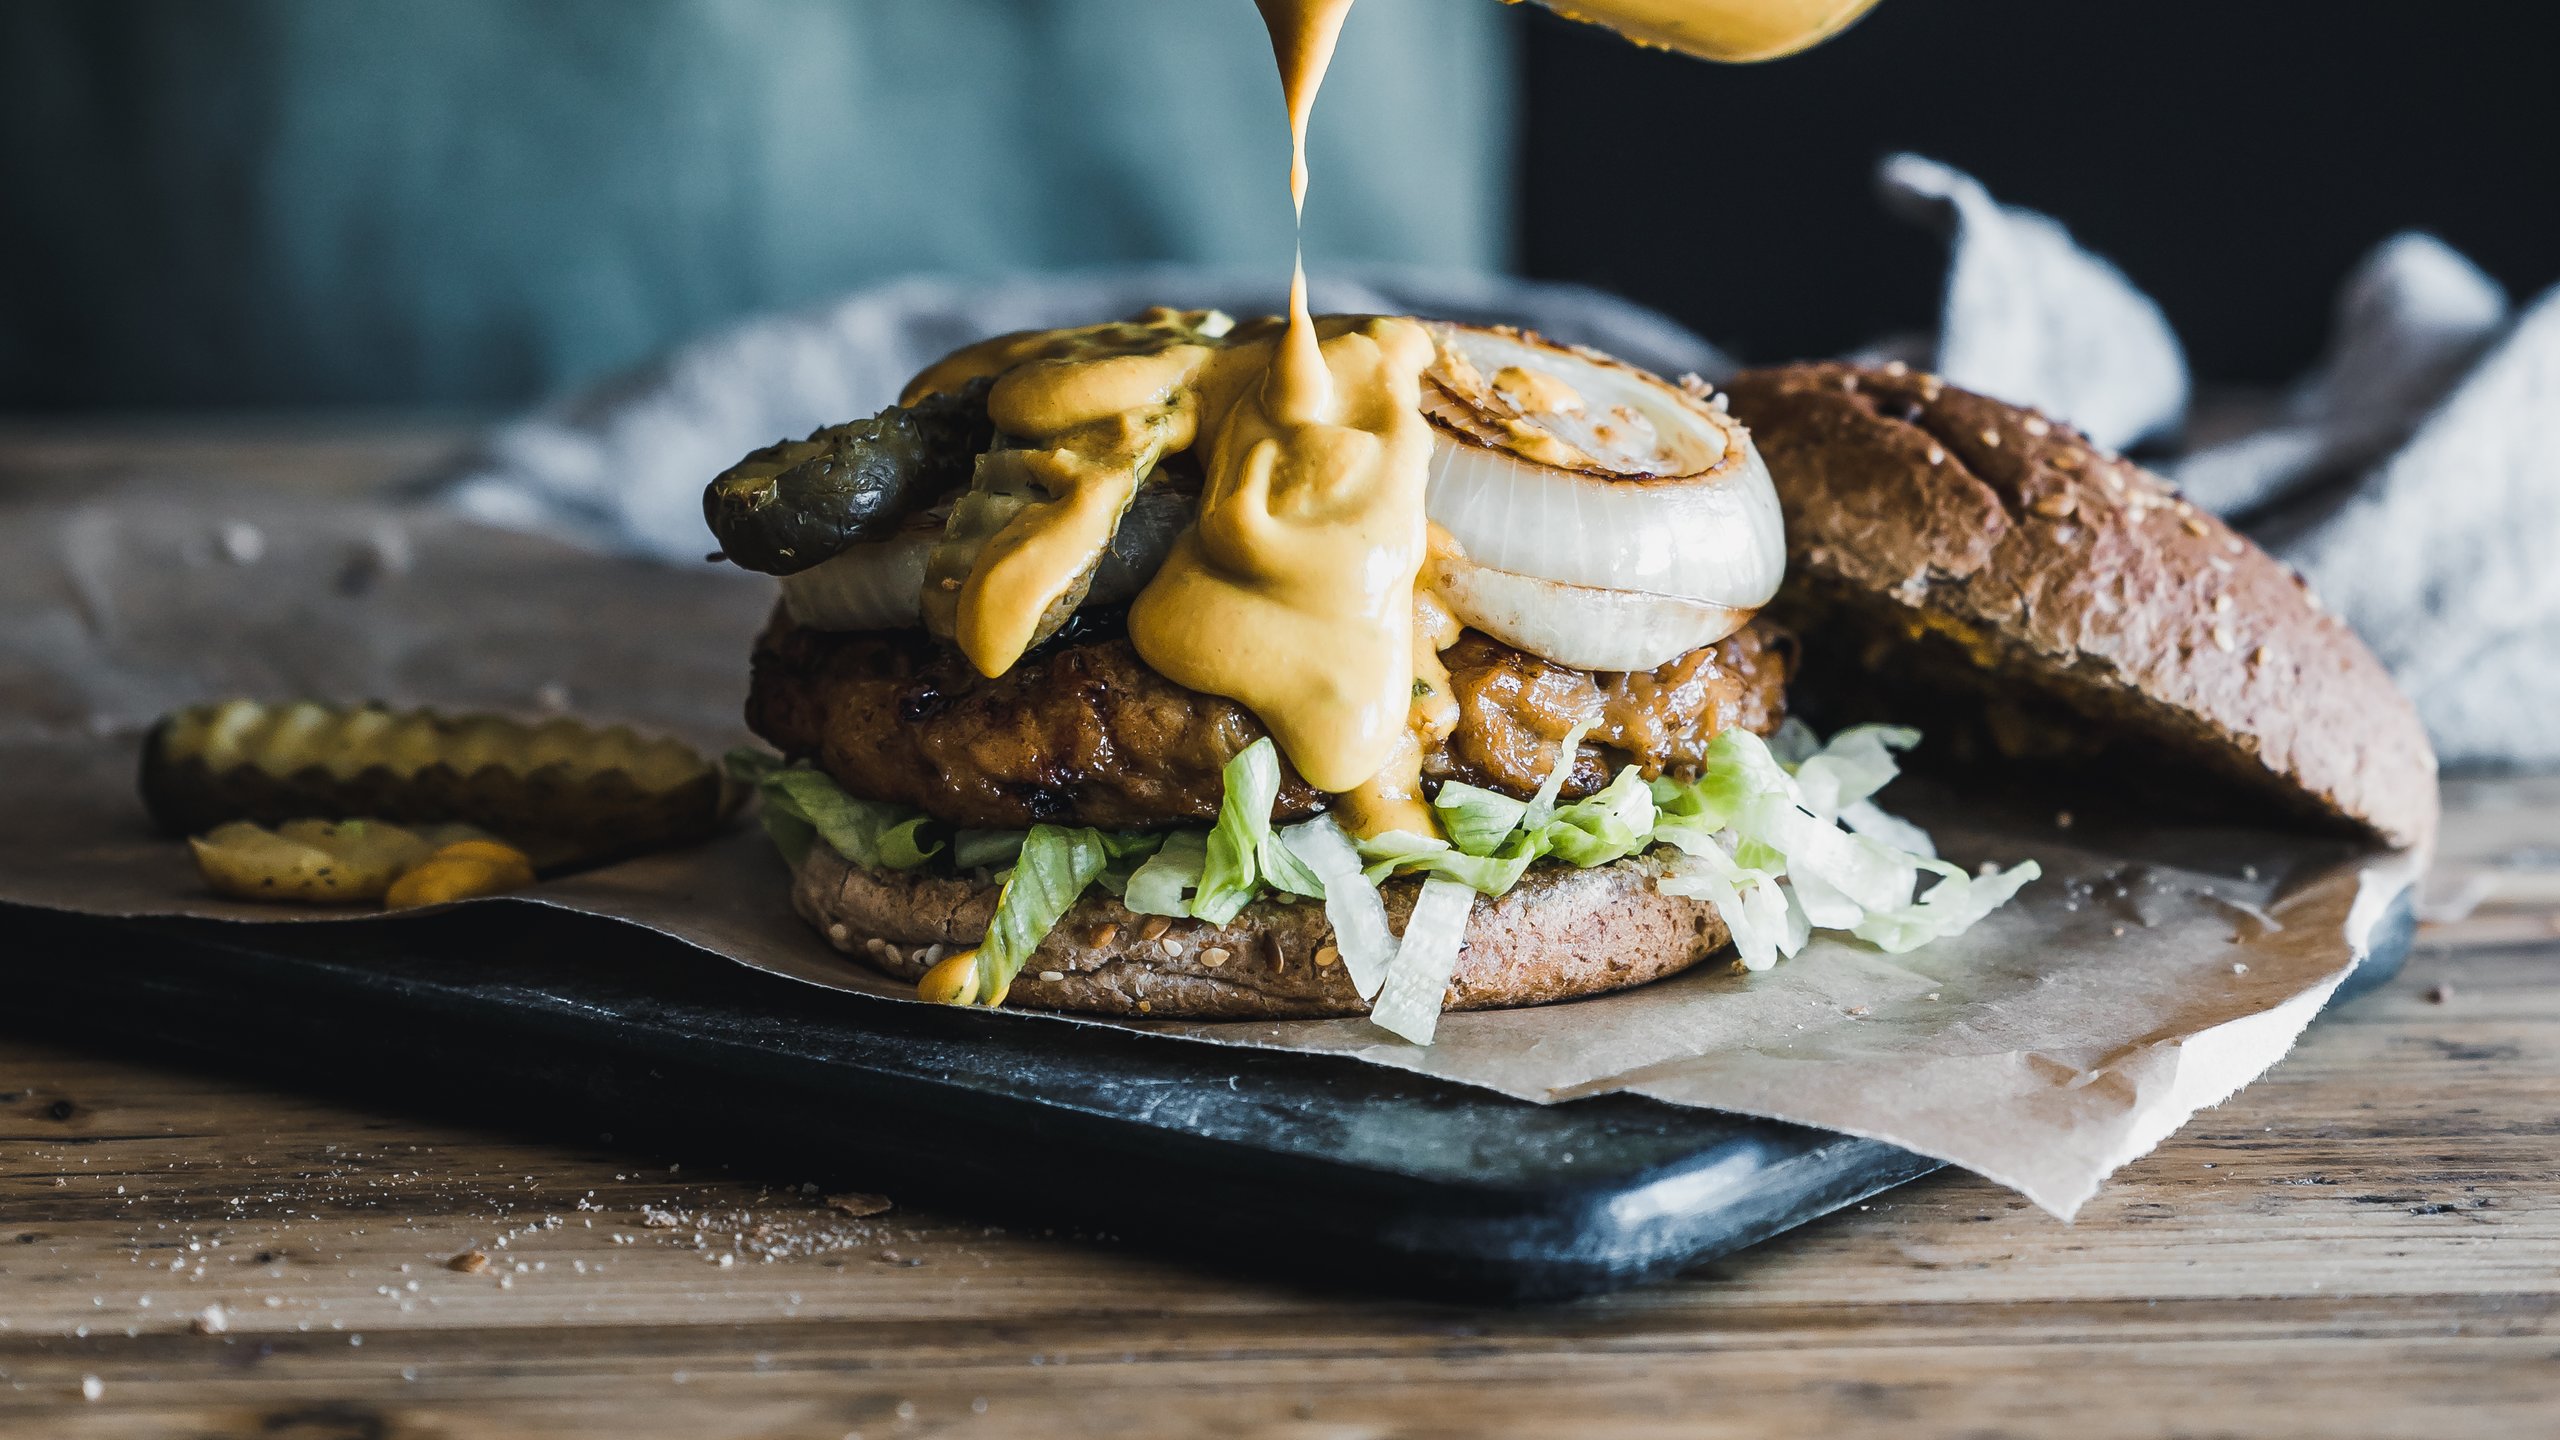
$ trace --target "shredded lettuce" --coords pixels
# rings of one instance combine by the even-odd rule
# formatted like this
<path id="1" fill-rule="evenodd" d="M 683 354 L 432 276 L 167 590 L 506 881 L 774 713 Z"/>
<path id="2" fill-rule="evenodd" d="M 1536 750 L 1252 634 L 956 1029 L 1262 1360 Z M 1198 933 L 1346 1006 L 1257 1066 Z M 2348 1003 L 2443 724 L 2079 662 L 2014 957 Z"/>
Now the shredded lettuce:
<path id="1" fill-rule="evenodd" d="M 1263 852 L 1270 835 L 1270 817 L 1281 779 L 1277 747 L 1265 736 L 1237 754 L 1223 768 L 1224 791 L 1218 818 L 1208 835 L 1203 867 L 1191 908 L 1191 915 L 1223 925 L 1230 921 L 1256 898 Z"/>
<path id="2" fill-rule="evenodd" d="M 1720 837 L 1693 845 L 1683 840 L 1674 842 L 1683 853 L 1656 882 L 1662 893 L 1706 900 L 1726 923 L 1744 967 L 1754 971 L 1769 969 L 1779 958 L 1794 956 L 1808 942 L 1812 921 L 1792 890 L 1779 886 L 1776 872 L 1744 864 L 1726 851 Z"/>
<path id="3" fill-rule="evenodd" d="M 1136 870 L 1159 851 L 1168 836 L 1162 832 L 1123 831 L 1103 833 L 1109 862 L 1093 882 L 1115 897 L 1124 896 Z"/>
<path id="4" fill-rule="evenodd" d="M 1711 742 L 1701 778 L 1665 804 L 1676 819 L 1656 832 L 1684 853 L 1659 884 L 1666 892 L 1706 899 L 1726 919 L 1746 968 L 1761 969 L 1801 948 L 1811 928 L 1843 930 L 1895 954 L 1963 932 L 2041 873 L 2033 860 L 1976 877 L 1937 859 L 1925 833 L 1875 806 L 1870 798 L 1899 772 L 1892 753 L 1917 743 L 1917 732 L 1889 727 L 1857 727 L 1801 758 L 1790 774 L 1773 745 L 1743 731 L 1723 731 Z M 1924 870 L 1941 878 L 1915 902 L 1912 890 Z"/>
<path id="5" fill-rule="evenodd" d="M 1281 831 L 1283 845 L 1320 880 L 1328 920 L 1354 990 L 1365 1000 L 1376 997 L 1397 950 L 1397 940 L 1390 926 L 1381 894 L 1362 872 L 1361 856 L 1348 836 L 1328 814 Z"/>
<path id="6" fill-rule="evenodd" d="M 1164 835 L 1159 849 L 1129 877 L 1123 902 L 1140 913 L 1205 919 L 1223 925 L 1259 897 L 1274 893 L 1321 899 L 1326 893 L 1325 881 L 1270 825 L 1281 778 L 1277 748 L 1265 737 L 1231 759 L 1224 770 L 1225 787 L 1218 820 L 1210 831 L 1177 830 Z"/>
<path id="7" fill-rule="evenodd" d="M 1919 742 L 1916 730 L 1881 726 L 1852 727 L 1825 743 L 1792 720 L 1770 741 L 1738 729 L 1716 735 L 1697 779 L 1643 781 L 1631 767 L 1582 801 L 1553 804 L 1582 734 L 1568 736 L 1539 799 L 1519 803 L 1470 786 L 1446 786 L 1434 803 L 1449 839 L 1393 833 L 1360 842 L 1371 881 L 1410 874 L 1455 882 L 1495 896 L 1508 890 L 1535 860 L 1550 857 L 1586 868 L 1665 846 L 1679 853 L 1656 883 L 1667 893 L 1707 900 L 1725 920 L 1746 968 L 1760 971 L 1801 950 L 1815 928 L 1845 931 L 1893 952 L 1962 933 L 2039 873 L 2033 862 L 1975 878 L 1937 860 L 1927 832 L 1880 809 L 1871 798 L 1900 772 L 1895 754 Z M 1924 870 L 1940 878 L 1919 900 L 1912 893 Z"/>
<path id="8" fill-rule="evenodd" d="M 1037 824 L 1025 833 L 1017 862 L 1002 885 L 996 909 L 977 952 L 978 994 L 989 1005 L 997 1004 L 1039 944 L 1111 862 L 1111 843 L 1100 831 Z"/>
<path id="9" fill-rule="evenodd" d="M 1558 808 L 1541 830 L 1545 852 L 1585 868 L 1632 855 L 1648 846 L 1657 823 L 1657 810 L 1650 789 L 1631 765 L 1600 791 L 1578 802 Z"/>
<path id="10" fill-rule="evenodd" d="M 1267 818 L 1266 829 L 1257 846 L 1258 863 L 1262 882 L 1269 890 L 1282 894 L 1321 900 L 1327 898 L 1327 886 L 1323 877 L 1286 840 L 1284 832 L 1267 829 Z"/>
<path id="11" fill-rule="evenodd" d="M 927 818 L 910 808 L 852 798 L 823 772 L 804 765 L 788 765 L 744 748 L 726 758 L 731 777 L 757 787 L 763 796 L 762 817 L 766 830 L 789 862 L 797 866 L 814 839 L 824 839 L 848 864 L 904 871 L 919 868 L 944 848 L 937 842 L 927 846 L 921 837 Z"/>
<path id="12" fill-rule="evenodd" d="M 1766 739 L 1767 745 L 1781 765 L 1791 770 L 1824 748 L 1824 743 L 1816 732 L 1800 718 L 1791 715 L 1783 719 L 1780 724 Z"/>
<path id="13" fill-rule="evenodd" d="M 952 865 L 959 870 L 989 869 L 1000 870 L 1014 865 L 1026 838 L 1024 832 L 1016 831 L 963 829 L 955 832 L 952 839 Z"/>
<path id="14" fill-rule="evenodd" d="M 1424 875 L 1448 879 L 1489 895 L 1505 894 L 1544 851 L 1532 836 L 1515 835 L 1493 854 L 1472 855 L 1441 839 L 1402 831 L 1392 831 L 1357 842 L 1359 852 L 1366 863 L 1363 876 L 1374 886 L 1393 875 Z"/>
<path id="15" fill-rule="evenodd" d="M 1525 802 L 1458 782 L 1444 783 L 1431 803 L 1449 839 L 1396 831 L 1360 842 L 1372 884 L 1391 875 L 1420 875 L 1450 880 L 1491 896 L 1506 893 L 1536 860 L 1553 856 L 1585 868 L 1632 854 L 1649 845 L 1656 821 L 1655 795 L 1630 767 L 1599 793 L 1568 805 L 1555 804 L 1587 725 L 1577 725 L 1561 743 L 1559 757 L 1537 795 Z"/>
<path id="16" fill-rule="evenodd" d="M 1122 900 L 1132 912 L 1183 918 L 1191 914 L 1190 892 L 1200 887 L 1207 851 L 1208 834 L 1193 829 L 1168 832 L 1158 850 L 1132 873 Z"/>
<path id="17" fill-rule="evenodd" d="M 1476 895 L 1472 888 L 1435 876 L 1425 880 L 1371 1010 L 1372 1022 L 1417 1045 L 1432 1044 L 1446 989 L 1461 951 Z"/>
<path id="18" fill-rule="evenodd" d="M 1824 742 L 1792 719 L 1768 740 L 1741 729 L 1718 733 L 1695 780 L 1645 779 L 1631 766 L 1584 799 L 1561 801 L 1586 725 L 1566 736 L 1540 790 L 1526 801 L 1455 781 L 1441 785 L 1430 802 L 1445 837 L 1397 831 L 1354 841 L 1330 816 L 1276 830 L 1270 821 L 1282 774 L 1277 748 L 1266 737 L 1231 759 L 1215 825 L 1153 834 L 1035 826 L 1029 832 L 959 831 L 929 843 L 920 813 L 847 796 L 822 772 L 739 751 L 730 772 L 764 792 L 766 825 L 794 863 L 820 837 L 851 863 L 912 870 L 944 852 L 957 869 L 1011 867 L 980 955 L 980 995 L 999 997 L 1043 937 L 1091 885 L 1102 885 L 1135 912 L 1229 923 L 1252 902 L 1272 895 L 1322 900 L 1353 988 L 1372 1001 L 1372 1019 L 1416 1043 L 1429 1043 L 1475 895 L 1504 895 L 1542 858 L 1585 867 L 1652 853 L 1662 892 L 1707 901 L 1726 922 L 1745 968 L 1760 971 L 1803 950 L 1815 928 L 1847 933 L 1894 954 L 1962 933 L 2041 874 L 2033 860 L 1975 875 L 1937 858 L 1927 833 L 1874 804 L 1919 733 L 1888 726 L 1855 726 Z M 1391 877 L 1420 877 L 1422 891 L 1401 940 L 1392 931 L 1378 886 Z"/>
<path id="19" fill-rule="evenodd" d="M 1443 782 L 1430 804 L 1452 846 L 1468 854 L 1491 854 L 1516 830 L 1521 828 L 1531 806 L 1528 802 L 1462 782 Z"/>
<path id="20" fill-rule="evenodd" d="M 1918 902 L 1869 914 L 1851 928 L 1853 934 L 1890 953 L 1905 953 L 1933 941 L 1958 935 L 2012 897 L 2018 890 L 2041 873 L 2036 861 L 2028 860 L 2006 870 L 1988 869 L 1979 876 L 1968 876 L 1956 867 L 1933 862 L 1926 866 L 1943 876 Z"/>
<path id="21" fill-rule="evenodd" d="M 1829 744 L 1794 765 L 1794 774 L 1805 808 L 1824 818 L 1835 817 L 1878 792 L 1899 773 L 1894 753 L 1918 745 L 1920 732 L 1908 728 L 1865 725 L 1841 731 Z"/>
<path id="22" fill-rule="evenodd" d="M 1558 758 L 1528 804 L 1522 823 L 1525 829 L 1535 830 L 1545 825 L 1553 816 L 1563 785 L 1569 781 L 1578 757 L 1580 743 L 1597 722 L 1587 719 L 1572 726 L 1562 741 Z"/>

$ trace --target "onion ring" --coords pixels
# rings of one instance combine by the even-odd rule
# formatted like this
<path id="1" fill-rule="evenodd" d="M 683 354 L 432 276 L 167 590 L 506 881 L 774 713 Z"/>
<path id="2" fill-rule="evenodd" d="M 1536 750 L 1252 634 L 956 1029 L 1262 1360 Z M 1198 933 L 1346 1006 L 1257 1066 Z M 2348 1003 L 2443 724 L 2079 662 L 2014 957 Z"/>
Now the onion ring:
<path id="1" fill-rule="evenodd" d="M 1478 565 L 1533 579 L 1606 590 L 1635 591 L 1750 612 L 1766 604 L 1785 574 L 1783 523 L 1769 473 L 1740 422 L 1689 391 L 1594 353 L 1555 346 L 1519 333 L 1434 325 L 1442 356 L 1427 376 L 1438 390 L 1428 407 L 1438 429 L 1426 510 Z M 1489 381 L 1482 367 L 1499 361 Z"/>
<path id="2" fill-rule="evenodd" d="M 1754 613 L 1698 601 L 1635 591 L 1592 588 L 1538 579 L 1478 565 L 1461 556 L 1437 557 L 1426 573 L 1426 584 L 1462 623 L 1517 649 L 1564 666 L 1598 672 L 1645 672 L 1736 632 Z"/>

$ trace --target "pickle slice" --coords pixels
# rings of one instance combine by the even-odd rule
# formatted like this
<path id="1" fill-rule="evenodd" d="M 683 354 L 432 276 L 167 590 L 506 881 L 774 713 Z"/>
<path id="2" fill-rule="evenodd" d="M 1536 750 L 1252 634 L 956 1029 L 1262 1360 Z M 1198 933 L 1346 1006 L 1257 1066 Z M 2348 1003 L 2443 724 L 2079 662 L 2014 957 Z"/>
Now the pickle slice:
<path id="1" fill-rule="evenodd" d="M 141 796 L 154 822 L 167 834 L 199 834 L 236 820 L 276 824 L 311 816 L 366 816 L 400 825 L 461 823 L 506 840 L 548 871 L 693 843 L 715 834 L 744 798 L 712 763 L 679 741 L 645 738 L 622 726 L 597 728 L 566 717 L 530 724 L 492 715 L 447 716 L 434 712 L 232 700 L 179 711 L 161 720 L 144 743 L 140 779 Z"/>
<path id="2" fill-rule="evenodd" d="M 248 900 L 311 904 L 349 904 L 381 901 L 394 882 L 448 845 L 486 838 L 470 826 L 444 825 L 409 828 L 369 819 L 332 821 L 299 818 L 270 829 L 244 820 L 227 823 L 188 841 L 201 874 L 215 891 Z"/>
<path id="3" fill-rule="evenodd" d="M 761 447 L 709 482 L 704 495 L 704 516 L 727 559 L 745 568 L 777 575 L 798 574 L 855 545 L 891 538 L 905 517 L 968 486 L 975 457 L 994 441 L 986 404 L 991 381 L 980 379 L 953 392 L 923 397 L 910 406 L 892 406 L 868 418 L 821 428 L 805 439 Z"/>

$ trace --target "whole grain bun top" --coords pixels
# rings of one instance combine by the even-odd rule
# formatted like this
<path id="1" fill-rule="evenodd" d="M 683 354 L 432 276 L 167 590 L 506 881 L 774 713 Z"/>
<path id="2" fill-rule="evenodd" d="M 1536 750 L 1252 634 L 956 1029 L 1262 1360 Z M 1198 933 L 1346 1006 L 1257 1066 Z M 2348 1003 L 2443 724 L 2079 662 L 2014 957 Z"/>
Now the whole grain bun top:
<path id="1" fill-rule="evenodd" d="M 1807 631 L 1806 667 L 1796 695 L 1818 719 L 1902 718 L 1932 726 L 1953 715 L 1970 759 L 2029 767 L 2050 759 L 2055 775 L 2102 773 L 2136 794 L 2222 793 L 2242 812 L 2273 809 L 2411 846 L 2431 839 L 2437 817 L 2436 761 L 2417 715 L 2375 656 L 2290 570 L 2147 471 L 2096 447 L 2072 428 L 1906 368 L 1816 364 L 1747 372 L 1730 384 L 1732 410 L 1747 424 L 1777 483 L 1790 539 L 1790 578 L 1772 614 Z"/>

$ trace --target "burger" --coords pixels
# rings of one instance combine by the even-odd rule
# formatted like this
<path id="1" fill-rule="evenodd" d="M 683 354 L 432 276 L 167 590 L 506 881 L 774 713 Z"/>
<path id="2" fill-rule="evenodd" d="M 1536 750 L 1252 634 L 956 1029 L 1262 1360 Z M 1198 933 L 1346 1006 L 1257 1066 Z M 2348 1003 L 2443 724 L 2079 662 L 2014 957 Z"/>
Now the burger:
<path id="1" fill-rule="evenodd" d="M 1957 935 L 2039 875 L 2032 858 L 1967 870 L 1874 799 L 1911 752 L 1980 786 L 2047 798 L 2101 791 L 2148 814 L 2219 810 L 2418 846 L 2434 828 L 2433 760 L 2417 718 L 2376 661 L 2291 572 L 2149 474 L 2061 424 L 1897 366 L 1808 365 L 1741 374 L 1723 392 L 1514 329 L 1370 315 L 1235 323 L 1217 312 L 1156 310 L 1123 322 L 994 337 L 929 366 L 886 411 L 754 452 L 707 486 L 705 514 L 727 561 L 779 577 L 779 605 L 753 649 L 748 725 L 778 753 L 741 756 L 792 873 L 791 903 L 836 948 L 945 1002 L 1194 1019 L 1362 1016 L 1426 1044 L 1443 1010 L 1529 1005 L 1638 986 L 1718 958 L 1765 970 L 1828 929 L 1898 952 Z"/>

